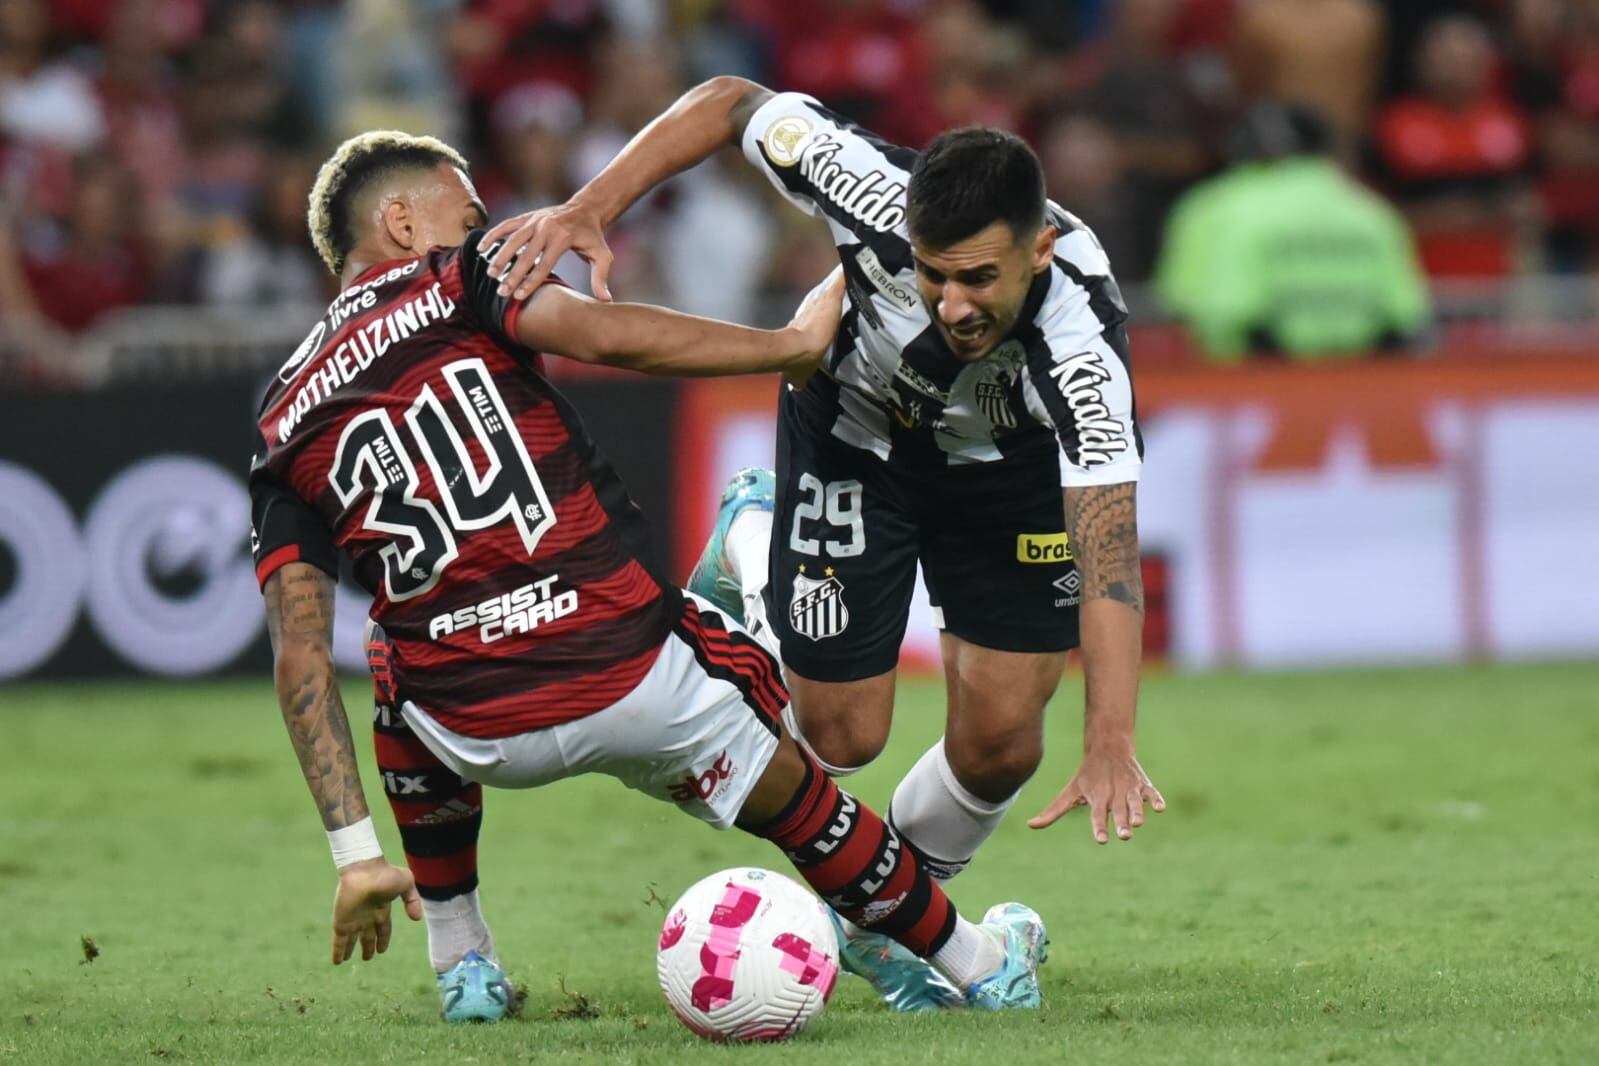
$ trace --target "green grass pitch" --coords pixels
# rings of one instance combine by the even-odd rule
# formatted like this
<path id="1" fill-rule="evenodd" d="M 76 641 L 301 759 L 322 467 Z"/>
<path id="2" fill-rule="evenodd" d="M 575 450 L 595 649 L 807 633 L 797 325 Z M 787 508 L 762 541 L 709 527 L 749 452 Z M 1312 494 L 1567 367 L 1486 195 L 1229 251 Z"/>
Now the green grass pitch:
<path id="1" fill-rule="evenodd" d="M 532 793 L 489 793 L 482 856 L 485 903 L 511 976 L 531 991 L 524 1018 L 495 1027 L 449 1028 L 438 1022 L 421 927 L 403 923 L 387 956 L 334 969 L 327 960 L 332 867 L 267 682 L 0 687 L 0 1062 L 535 1062 L 1118 1063 L 1275 1062 L 1594 1063 L 1599 1050 L 1599 664 L 1149 678 L 1142 703 L 1141 757 L 1172 805 L 1127 844 L 1092 845 L 1082 811 L 1046 833 L 1022 824 L 1067 778 L 1076 752 L 1081 683 L 1068 680 L 1052 711 L 1049 757 L 1011 819 L 951 893 L 971 914 L 1012 896 L 1033 903 L 1050 922 L 1054 954 L 1042 973 L 1047 1006 L 1035 1015 L 898 1017 L 880 1010 L 860 981 L 846 978 L 812 1030 L 787 1046 L 726 1048 L 700 1044 L 670 1016 L 656 988 L 652 958 L 662 905 L 703 874 L 738 863 L 786 867 L 769 845 L 736 833 L 718 834 L 607 779 L 584 779 Z M 881 810 L 896 780 L 940 730 L 941 688 L 906 683 L 892 748 L 849 786 Z M 392 858 L 400 854 L 368 760 L 365 778 Z M 364 720 L 367 686 L 350 681 L 350 704 Z"/>

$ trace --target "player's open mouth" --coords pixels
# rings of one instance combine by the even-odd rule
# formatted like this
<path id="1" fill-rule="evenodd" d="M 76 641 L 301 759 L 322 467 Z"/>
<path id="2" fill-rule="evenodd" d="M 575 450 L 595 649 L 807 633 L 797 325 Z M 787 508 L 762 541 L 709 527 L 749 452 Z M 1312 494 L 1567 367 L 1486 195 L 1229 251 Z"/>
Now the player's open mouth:
<path id="1" fill-rule="evenodd" d="M 962 323 L 958 325 L 949 327 L 949 332 L 952 338 L 963 347 L 972 347 L 980 343 L 986 337 L 989 327 L 988 321 L 981 321 L 974 323 Z"/>

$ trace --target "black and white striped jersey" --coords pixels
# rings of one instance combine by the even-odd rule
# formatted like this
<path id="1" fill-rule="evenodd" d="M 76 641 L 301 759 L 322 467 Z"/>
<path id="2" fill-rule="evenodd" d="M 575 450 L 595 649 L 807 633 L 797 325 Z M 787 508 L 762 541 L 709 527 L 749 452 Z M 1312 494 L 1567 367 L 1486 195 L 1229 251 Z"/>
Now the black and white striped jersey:
<path id="1" fill-rule="evenodd" d="M 848 295 L 842 327 L 823 374 L 791 397 L 800 416 L 816 429 L 887 460 L 924 465 L 963 465 L 998 461 L 1042 448 L 1059 447 L 1062 485 L 1112 484 L 1137 480 L 1142 459 L 1125 334 L 1126 310 L 1102 247 L 1083 223 L 1051 201 L 1047 219 L 1059 230 L 1053 266 L 1036 278 L 1016 328 L 989 356 L 964 364 L 949 351 L 918 294 L 906 223 L 906 190 L 916 152 L 883 141 L 802 94 L 782 92 L 758 108 L 744 132 L 743 151 L 787 200 L 828 224 L 848 278 Z"/>

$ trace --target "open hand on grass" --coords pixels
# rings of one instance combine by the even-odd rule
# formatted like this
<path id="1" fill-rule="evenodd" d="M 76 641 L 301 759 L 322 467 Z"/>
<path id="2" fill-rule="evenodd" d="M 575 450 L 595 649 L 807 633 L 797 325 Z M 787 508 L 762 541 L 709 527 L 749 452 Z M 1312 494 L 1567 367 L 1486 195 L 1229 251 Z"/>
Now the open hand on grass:
<path id="1" fill-rule="evenodd" d="M 1156 813 L 1165 811 L 1165 801 L 1139 763 L 1130 747 L 1123 751 L 1092 750 L 1086 753 L 1082 765 L 1055 800 L 1027 823 L 1035 830 L 1049 826 L 1077 806 L 1089 807 L 1091 829 L 1096 843 L 1105 844 L 1109 838 L 1108 825 L 1113 822 L 1119 839 L 1130 840 L 1134 829 L 1143 825 L 1146 801 Z"/>
<path id="2" fill-rule="evenodd" d="M 336 965 L 348 960 L 359 942 L 364 962 L 387 950 L 392 931 L 390 905 L 396 899 L 400 899 L 408 916 L 415 922 L 422 919 L 421 900 L 410 872 L 378 858 L 351 864 L 341 869 L 334 902 L 332 962 Z"/>

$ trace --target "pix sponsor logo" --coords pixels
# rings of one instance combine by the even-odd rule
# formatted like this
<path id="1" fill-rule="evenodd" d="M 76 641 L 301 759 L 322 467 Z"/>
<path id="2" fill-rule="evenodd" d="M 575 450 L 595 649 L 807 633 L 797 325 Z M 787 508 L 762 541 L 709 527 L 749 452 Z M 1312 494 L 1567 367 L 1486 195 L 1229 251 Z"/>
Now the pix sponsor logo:
<path id="1" fill-rule="evenodd" d="M 1088 467 L 1111 462 L 1129 447 L 1127 428 L 1123 421 L 1112 417 L 1100 387 L 1112 378 L 1100 353 L 1086 350 L 1055 364 L 1047 370 L 1071 410 L 1076 438 L 1077 461 L 1081 466 Z"/>
<path id="2" fill-rule="evenodd" d="M 427 774 L 404 774 L 393 771 L 383 771 L 380 776 L 385 790 L 390 796 L 426 795 L 431 791 L 427 784 Z"/>
<path id="3" fill-rule="evenodd" d="M 707 771 L 697 775 L 688 773 L 681 782 L 668 788 L 668 796 L 673 802 L 686 803 L 696 801 L 710 802 L 719 796 L 737 774 L 737 769 L 725 748 Z"/>
<path id="4" fill-rule="evenodd" d="M 486 645 L 507 637 L 531 632 L 541 626 L 572 614 L 578 609 L 579 600 L 576 590 L 552 591 L 560 575 L 552 575 L 472 605 L 435 616 L 429 622 L 429 638 L 435 640 L 477 626 L 479 640 Z"/>
<path id="5" fill-rule="evenodd" d="M 1049 564 L 1069 562 L 1073 560 L 1068 533 L 1063 532 L 1053 533 L 1022 533 L 1017 536 L 1016 556 L 1017 561 L 1026 564 Z"/>

